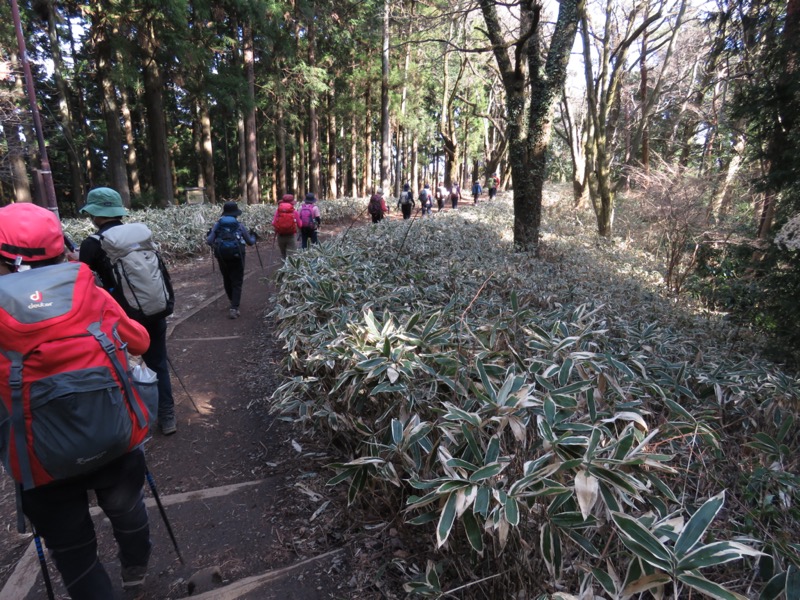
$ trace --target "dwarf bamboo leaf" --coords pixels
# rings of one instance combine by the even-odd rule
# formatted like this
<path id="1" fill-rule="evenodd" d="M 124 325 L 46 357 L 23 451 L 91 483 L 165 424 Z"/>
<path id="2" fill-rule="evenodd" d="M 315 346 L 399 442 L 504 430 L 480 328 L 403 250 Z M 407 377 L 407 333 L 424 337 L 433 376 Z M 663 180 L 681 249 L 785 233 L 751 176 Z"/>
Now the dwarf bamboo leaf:
<path id="1" fill-rule="evenodd" d="M 671 578 L 666 573 L 655 573 L 643 576 L 631 582 L 622 590 L 621 597 L 625 598 L 648 591 L 658 587 L 662 587 L 672 582 Z M 661 597 L 664 595 L 655 593 L 652 595 L 657 598 Z"/>
<path id="2" fill-rule="evenodd" d="M 491 489 L 488 487 L 482 486 L 478 488 L 474 505 L 474 512 L 483 516 L 484 518 L 488 516 L 488 509 L 491 497 Z"/>
<path id="3" fill-rule="evenodd" d="M 800 568 L 791 563 L 787 569 L 787 578 L 785 591 L 787 599 L 794 598 L 800 598 Z"/>
<path id="4" fill-rule="evenodd" d="M 437 528 L 437 547 L 441 547 L 446 541 L 450 534 L 455 519 L 456 513 L 457 494 L 454 492 L 448 496 L 443 509 L 442 510 Z"/>
<path id="5" fill-rule="evenodd" d="M 698 543 L 723 505 L 725 493 L 724 490 L 706 501 L 692 516 L 681 533 L 675 545 L 675 552 L 677 556 L 682 557 L 691 551 L 694 546 Z"/>
<path id="6" fill-rule="evenodd" d="M 492 403 L 497 404 L 497 395 L 493 384 L 484 366 L 483 361 L 477 359 L 476 365 L 484 390 L 487 396 Z"/>
<path id="7" fill-rule="evenodd" d="M 575 490 L 582 516 L 585 521 L 591 513 L 592 508 L 597 500 L 599 493 L 599 483 L 596 477 L 586 473 L 584 469 L 575 474 Z"/>
<path id="8" fill-rule="evenodd" d="M 439 517 L 439 511 L 430 511 L 417 516 L 407 521 L 410 525 L 424 525 L 436 521 Z"/>
<path id="9" fill-rule="evenodd" d="M 719 600 L 747 600 L 747 597 L 729 590 L 722 586 L 711 581 L 700 575 L 689 573 L 682 573 L 678 575 L 678 580 L 703 594 Z"/>
<path id="10" fill-rule="evenodd" d="M 565 530 L 566 535 L 588 554 L 590 556 L 598 560 L 601 556 L 601 552 L 588 538 L 574 530 L 570 529 Z"/>
<path id="11" fill-rule="evenodd" d="M 553 577 L 557 578 L 560 574 L 562 565 L 561 546 L 561 541 L 558 534 L 549 524 L 545 524 L 541 529 L 540 536 L 540 548 L 548 570 Z"/>
<path id="12" fill-rule="evenodd" d="M 469 478 L 471 482 L 478 482 L 498 475 L 506 467 L 508 463 L 501 463 L 495 462 L 484 466 L 474 472 Z"/>
<path id="13" fill-rule="evenodd" d="M 467 538 L 471 547 L 481 555 L 483 552 L 483 534 L 480 526 L 472 511 L 467 510 L 462 516 L 462 520 Z"/>
<path id="14" fill-rule="evenodd" d="M 484 465 L 488 465 L 492 463 L 497 462 L 499 456 L 500 448 L 500 442 L 499 438 L 495 436 L 491 438 L 487 447 L 486 453 L 484 457 Z"/>
<path id="15" fill-rule="evenodd" d="M 398 448 L 403 440 L 404 429 L 403 425 L 400 421 L 396 419 L 392 419 L 391 424 L 392 439 L 395 446 Z"/>
<path id="16" fill-rule="evenodd" d="M 693 550 L 681 558 L 678 563 L 678 568 L 684 571 L 687 571 L 709 567 L 740 559 L 746 556 L 760 556 L 762 553 L 741 543 L 729 541 L 720 541 L 697 547 Z"/>
<path id="17" fill-rule="evenodd" d="M 591 572 L 594 577 L 603 588 L 609 596 L 614 597 L 618 596 L 617 588 L 611 576 L 604 571 L 598 568 L 592 568 Z"/>
<path id="18" fill-rule="evenodd" d="M 641 559 L 654 566 L 667 572 L 672 572 L 675 560 L 669 549 L 665 546 L 635 519 L 622 513 L 612 511 L 612 518 L 621 534 L 621 542 Z"/>

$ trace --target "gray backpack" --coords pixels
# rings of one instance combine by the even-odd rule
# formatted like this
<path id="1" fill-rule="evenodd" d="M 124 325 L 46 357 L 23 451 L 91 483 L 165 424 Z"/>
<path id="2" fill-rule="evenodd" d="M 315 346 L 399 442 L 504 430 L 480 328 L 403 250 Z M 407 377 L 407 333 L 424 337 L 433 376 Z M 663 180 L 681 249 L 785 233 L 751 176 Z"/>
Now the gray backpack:
<path id="1" fill-rule="evenodd" d="M 110 262 L 115 280 L 115 288 L 110 291 L 131 318 L 142 321 L 159 319 L 172 314 L 174 307 L 174 294 L 169 275 L 156 246 L 152 239 L 152 234 L 148 227 L 141 223 L 130 223 L 109 228 L 104 233 L 93 235 L 99 241 Z"/>

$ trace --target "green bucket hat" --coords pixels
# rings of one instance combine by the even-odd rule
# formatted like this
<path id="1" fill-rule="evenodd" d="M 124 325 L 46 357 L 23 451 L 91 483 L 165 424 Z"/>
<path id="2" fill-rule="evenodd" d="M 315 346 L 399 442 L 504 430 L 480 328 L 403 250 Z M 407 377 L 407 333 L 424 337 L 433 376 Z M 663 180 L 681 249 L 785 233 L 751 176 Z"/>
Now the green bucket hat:
<path id="1" fill-rule="evenodd" d="M 100 217 L 122 217 L 128 214 L 123 205 L 120 194 L 111 188 L 103 187 L 92 189 L 88 194 L 85 205 L 80 210 L 81 213 L 87 213 L 93 216 Z"/>

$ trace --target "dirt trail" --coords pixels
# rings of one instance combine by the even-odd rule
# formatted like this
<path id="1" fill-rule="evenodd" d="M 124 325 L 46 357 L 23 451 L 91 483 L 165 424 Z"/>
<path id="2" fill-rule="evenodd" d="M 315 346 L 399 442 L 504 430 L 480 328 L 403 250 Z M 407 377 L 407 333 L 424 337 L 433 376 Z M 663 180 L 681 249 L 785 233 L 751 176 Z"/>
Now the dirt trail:
<path id="1" fill-rule="evenodd" d="M 139 593 L 125 592 L 124 598 L 159 599 L 191 597 L 226 598 L 295 598 L 303 600 L 352 596 L 346 588 L 346 548 L 336 543 L 334 506 L 342 506 L 338 500 L 326 504 L 339 491 L 324 489 L 324 465 L 334 460 L 323 452 L 307 449 L 308 443 L 283 422 L 273 420 L 263 409 L 247 410 L 250 401 L 273 393 L 281 351 L 274 344 L 264 316 L 271 290 L 270 276 L 281 259 L 273 244 L 262 242 L 258 247 L 263 268 L 253 247 L 248 252 L 240 319 L 230 320 L 220 274 L 208 255 L 172 268 L 177 300 L 176 314 L 170 318 L 169 353 L 174 370 L 172 378 L 179 432 L 169 438 L 156 433 L 146 445 L 148 463 L 186 564 L 180 564 L 158 511 L 153 505 L 149 510 L 154 550 L 146 583 Z M 6 563 L 0 600 L 47 598 L 30 538 L 14 533 L 13 489 L 6 483 L 0 490 L 0 509 L 8 534 L 1 549 Z M 95 520 L 100 546 L 100 557 L 114 581 L 120 576 L 109 524 L 99 515 Z M 67 596 L 51 562 L 49 566 L 58 599 Z"/>

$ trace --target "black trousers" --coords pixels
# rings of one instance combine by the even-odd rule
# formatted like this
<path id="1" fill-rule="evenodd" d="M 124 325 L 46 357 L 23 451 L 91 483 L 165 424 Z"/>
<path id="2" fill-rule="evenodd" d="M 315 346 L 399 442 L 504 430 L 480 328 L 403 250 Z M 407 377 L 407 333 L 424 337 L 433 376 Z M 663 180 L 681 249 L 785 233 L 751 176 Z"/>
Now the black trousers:
<path id="1" fill-rule="evenodd" d="M 98 559 L 95 531 L 89 508 L 88 490 L 94 490 L 99 505 L 111 522 L 113 533 L 119 547 L 119 558 L 123 567 L 147 565 L 151 549 L 148 517 L 143 498 L 143 487 L 145 476 L 145 464 L 143 451 L 138 448 L 90 474 L 21 492 L 23 510 L 45 542 L 72 600 L 106 600 L 115 597 L 114 588 L 105 569 Z"/>
<path id="2" fill-rule="evenodd" d="M 165 317 L 154 322 L 142 322 L 147 330 L 150 337 L 150 345 L 147 351 L 141 356 L 147 366 L 156 373 L 158 380 L 158 419 L 163 421 L 174 416 L 174 399 L 171 385 L 166 342 L 167 323 Z"/>
<path id="3" fill-rule="evenodd" d="M 245 264 L 245 256 L 243 252 L 240 258 L 226 259 L 218 258 L 218 264 L 222 275 L 225 292 L 230 302 L 230 308 L 238 309 L 240 304 L 243 283 Z"/>

